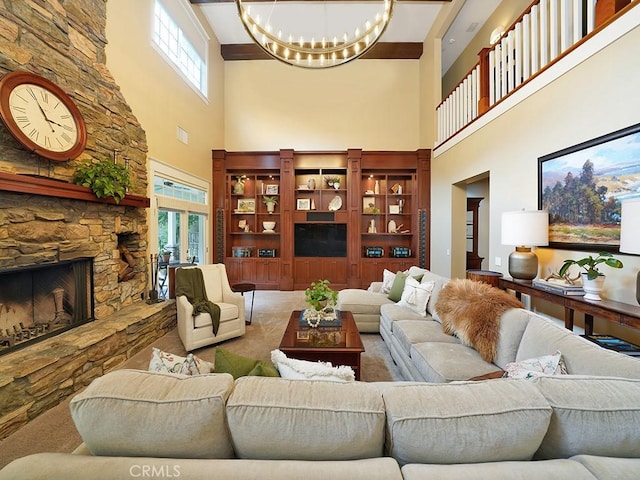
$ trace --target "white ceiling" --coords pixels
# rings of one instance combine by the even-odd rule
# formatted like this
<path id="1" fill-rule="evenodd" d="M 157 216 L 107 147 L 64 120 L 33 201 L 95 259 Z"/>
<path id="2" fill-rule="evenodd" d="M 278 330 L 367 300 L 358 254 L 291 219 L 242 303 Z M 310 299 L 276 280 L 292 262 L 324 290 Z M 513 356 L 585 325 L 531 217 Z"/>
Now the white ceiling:
<path id="1" fill-rule="evenodd" d="M 363 26 L 366 20 L 374 17 L 375 13 L 382 10 L 381 2 L 313 2 L 306 1 L 294 2 L 287 1 L 278 3 L 262 2 L 252 4 L 252 13 L 259 14 L 262 19 L 269 17 L 272 25 L 282 30 L 284 36 L 291 34 L 296 38 L 302 36 L 306 39 L 337 36 L 341 37 L 347 30 L 352 36 L 354 28 Z M 408 2 L 396 1 L 391 21 L 387 29 L 381 38 L 380 42 L 423 42 L 445 2 L 430 1 L 422 2 L 413 0 Z M 467 0 L 443 39 L 442 46 L 443 57 L 441 62 L 444 74 L 493 12 L 501 0 Z M 217 2 L 193 5 L 201 10 L 221 44 L 248 44 L 252 42 L 239 20 L 236 5 L 232 2 Z"/>

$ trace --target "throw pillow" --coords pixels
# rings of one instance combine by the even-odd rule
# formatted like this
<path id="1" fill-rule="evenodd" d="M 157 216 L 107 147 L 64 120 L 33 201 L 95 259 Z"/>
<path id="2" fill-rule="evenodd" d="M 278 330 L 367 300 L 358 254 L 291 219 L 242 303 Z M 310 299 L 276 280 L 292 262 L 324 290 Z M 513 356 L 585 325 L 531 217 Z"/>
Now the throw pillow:
<path id="1" fill-rule="evenodd" d="M 426 316 L 426 307 L 435 285 L 435 281 L 432 281 L 421 283 L 412 277 L 406 279 L 404 290 L 398 305 L 403 306 L 422 316 Z"/>
<path id="2" fill-rule="evenodd" d="M 403 290 L 405 285 L 406 279 L 408 275 L 404 272 L 398 271 L 395 275 L 394 280 L 389 291 L 388 296 L 389 299 L 397 303 L 401 298 Z"/>
<path id="3" fill-rule="evenodd" d="M 185 358 L 171 353 L 165 352 L 153 346 L 152 351 L 152 355 L 148 369 L 150 371 L 166 373 L 171 373 L 187 375 L 194 375 L 210 373 L 214 370 L 214 364 L 210 362 L 205 361 L 189 352 Z"/>
<path id="4" fill-rule="evenodd" d="M 560 351 L 556 351 L 555 353 L 525 360 L 518 362 L 513 362 L 506 364 L 504 377 L 531 379 L 539 376 L 556 375 L 565 375 L 568 373 Z"/>
<path id="5" fill-rule="evenodd" d="M 279 376 L 277 369 L 265 361 L 254 359 L 233 353 L 227 350 L 217 347 L 215 355 L 215 373 L 229 373 L 236 379 L 243 376 L 266 376 L 275 377 Z"/>
<path id="6" fill-rule="evenodd" d="M 391 288 L 393 285 L 396 275 L 396 274 L 386 269 L 384 269 L 383 274 L 383 279 L 381 287 L 380 292 L 388 294 L 390 292 Z"/>
<path id="7" fill-rule="evenodd" d="M 281 350 L 272 350 L 271 355 L 272 361 L 278 370 L 281 377 L 288 379 L 313 380 L 330 381 L 339 381 L 343 382 L 350 381 L 354 381 L 356 375 L 350 366 L 341 366 L 333 367 L 330 362 L 313 362 L 289 358 Z"/>
<path id="8" fill-rule="evenodd" d="M 448 282 L 441 290 L 436 303 L 435 309 L 442 323 L 443 332 L 450 335 L 456 335 L 462 343 L 475 349 L 485 361 L 491 363 L 495 360 L 497 353 L 497 345 L 500 333 L 500 316 L 510 308 L 523 308 L 523 304 L 513 296 L 504 291 L 485 283 L 466 279 L 456 279 Z"/>

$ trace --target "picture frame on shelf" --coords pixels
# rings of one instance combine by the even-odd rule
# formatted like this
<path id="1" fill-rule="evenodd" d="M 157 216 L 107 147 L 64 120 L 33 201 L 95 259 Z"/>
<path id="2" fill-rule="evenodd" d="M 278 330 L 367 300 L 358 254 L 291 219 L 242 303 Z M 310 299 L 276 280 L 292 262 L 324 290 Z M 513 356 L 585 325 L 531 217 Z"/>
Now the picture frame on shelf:
<path id="1" fill-rule="evenodd" d="M 277 195 L 279 189 L 277 184 L 267 184 L 265 187 L 265 194 L 268 195 Z"/>
<path id="2" fill-rule="evenodd" d="M 622 199 L 637 197 L 638 193 L 633 188 L 633 179 L 640 175 L 640 123 L 538 158 L 538 208 L 549 212 L 549 247 L 563 249 L 617 252 L 619 248 L 621 204 Z"/>
<path id="3" fill-rule="evenodd" d="M 255 213 L 255 199 L 253 198 L 251 199 L 238 199 L 238 204 L 237 209 L 235 213 L 246 213 L 251 214 Z"/>
<path id="4" fill-rule="evenodd" d="M 389 205 L 389 213 L 392 214 L 400 214 L 400 205 Z"/>
<path id="5" fill-rule="evenodd" d="M 372 214 L 376 212 L 375 199 L 375 197 L 363 197 L 363 214 Z"/>
<path id="6" fill-rule="evenodd" d="M 311 200 L 307 198 L 304 199 L 300 198 L 301 199 L 297 199 L 297 201 L 296 206 L 297 210 L 310 210 L 311 208 Z"/>

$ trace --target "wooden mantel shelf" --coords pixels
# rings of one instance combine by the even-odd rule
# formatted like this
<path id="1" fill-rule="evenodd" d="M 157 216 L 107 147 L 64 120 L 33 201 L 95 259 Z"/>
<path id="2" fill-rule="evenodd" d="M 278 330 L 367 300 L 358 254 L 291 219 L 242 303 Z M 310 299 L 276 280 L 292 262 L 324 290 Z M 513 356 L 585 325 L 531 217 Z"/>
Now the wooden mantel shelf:
<path id="1" fill-rule="evenodd" d="M 98 203 L 116 204 L 112 197 L 101 199 L 96 197 L 94 193 L 88 188 L 81 186 L 51 179 L 26 175 L 4 173 L 0 171 L 0 191 L 5 191 L 79 200 Z M 120 206 L 127 206 L 141 208 L 148 208 L 150 205 L 150 198 L 136 195 L 126 195 L 119 203 Z"/>

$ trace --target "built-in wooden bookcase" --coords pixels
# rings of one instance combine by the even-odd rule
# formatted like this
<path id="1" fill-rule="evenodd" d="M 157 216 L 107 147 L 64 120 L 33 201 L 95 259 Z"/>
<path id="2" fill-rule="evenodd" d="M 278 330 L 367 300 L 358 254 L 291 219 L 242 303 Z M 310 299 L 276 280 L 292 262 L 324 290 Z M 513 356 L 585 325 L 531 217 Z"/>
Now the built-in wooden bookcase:
<path id="1" fill-rule="evenodd" d="M 416 187 L 416 176 L 414 172 L 384 174 L 377 171 L 371 173 L 364 171 L 361 178 L 362 214 L 360 227 L 363 248 L 362 257 L 373 258 L 367 252 L 367 247 L 380 248 L 384 257 L 393 257 L 398 255 L 405 257 L 415 258 L 413 237 L 416 233 L 416 224 L 414 220 L 413 193 Z M 374 249 L 371 255 L 376 255 Z"/>
<path id="2" fill-rule="evenodd" d="M 297 152 L 290 150 L 275 152 L 213 152 L 214 261 L 224 261 L 231 283 L 252 282 L 260 289 L 304 289 L 313 281 L 326 278 L 337 288 L 366 288 L 372 281 L 381 280 L 384 268 L 396 271 L 416 265 L 428 268 L 429 155 L 428 149 L 415 152 L 365 152 L 356 148 L 341 152 Z M 332 224 L 338 229 L 346 230 L 346 248 L 333 256 L 314 256 L 317 250 L 307 249 L 307 255 L 296 252 L 296 230 L 305 225 L 321 233 L 323 227 L 317 224 Z M 275 197 L 277 204 L 271 213 L 264 201 L 265 197 Z M 381 258 L 368 251 L 367 247 L 379 247 L 382 253 Z M 271 230 L 264 222 L 276 222 Z"/>

